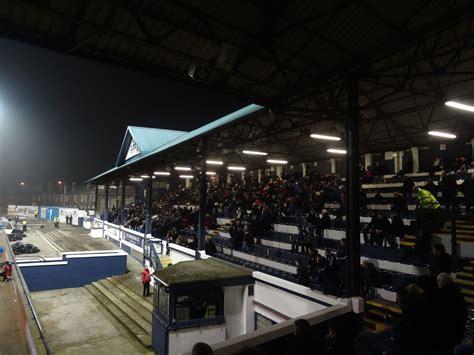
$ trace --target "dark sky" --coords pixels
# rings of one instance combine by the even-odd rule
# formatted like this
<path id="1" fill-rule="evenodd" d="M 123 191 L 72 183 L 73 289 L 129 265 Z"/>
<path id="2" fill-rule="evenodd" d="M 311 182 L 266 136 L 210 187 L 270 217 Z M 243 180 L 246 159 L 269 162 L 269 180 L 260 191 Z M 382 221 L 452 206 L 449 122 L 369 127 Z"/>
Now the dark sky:
<path id="1" fill-rule="evenodd" d="M 0 155 L 3 165 L 0 177 L 7 185 L 16 184 L 22 180 L 29 181 L 33 184 L 61 179 L 70 182 L 81 182 L 113 166 L 127 126 L 131 125 L 184 130 L 191 130 L 248 104 L 244 100 L 234 97 L 224 96 L 217 93 L 178 82 L 70 56 L 0 38 L 0 98 L 3 103 L 3 114 L 0 118 Z"/>

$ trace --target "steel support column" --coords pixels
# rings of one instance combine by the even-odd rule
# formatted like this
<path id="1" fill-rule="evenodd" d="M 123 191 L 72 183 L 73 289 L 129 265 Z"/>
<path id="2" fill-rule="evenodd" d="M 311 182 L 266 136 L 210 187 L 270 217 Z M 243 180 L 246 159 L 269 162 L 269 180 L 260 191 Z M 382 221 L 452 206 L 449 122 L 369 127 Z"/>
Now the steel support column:
<path id="1" fill-rule="evenodd" d="M 109 205 L 108 207 L 109 201 L 109 183 L 107 183 L 104 185 L 105 193 L 105 198 L 104 215 L 104 221 L 108 221 L 108 211 Z"/>
<path id="2" fill-rule="evenodd" d="M 348 80 L 347 86 L 348 94 L 348 113 L 346 131 L 346 146 L 347 150 L 346 165 L 346 208 L 347 212 L 346 217 L 346 242 L 347 260 L 345 280 L 346 296 L 357 296 L 360 292 L 360 214 L 359 191 L 360 187 L 359 152 L 359 84 L 357 76 L 351 75 Z"/>
<path id="3" fill-rule="evenodd" d="M 95 187 L 95 192 L 94 209 L 94 215 L 97 216 L 98 204 L 98 186 L 100 185 L 96 184 Z"/>
<path id="4" fill-rule="evenodd" d="M 123 226 L 125 223 L 125 196 L 126 190 L 125 179 L 122 180 L 121 197 L 121 207 L 120 220 L 120 224 Z"/>
<path id="5" fill-rule="evenodd" d="M 154 172 L 150 172 L 148 180 L 147 178 L 146 197 L 146 221 L 144 238 L 143 245 L 143 264 L 145 264 L 146 254 L 146 247 L 147 235 L 152 233 L 152 209 L 153 185 L 153 181 L 152 177 Z"/>
<path id="6" fill-rule="evenodd" d="M 206 172 L 207 168 L 206 164 L 207 142 L 204 137 L 201 141 L 201 166 L 199 178 L 199 204 L 198 227 L 198 248 L 196 252 L 196 258 L 200 257 L 199 251 L 205 250 L 206 221 L 206 211 L 207 189 L 207 177 Z"/>

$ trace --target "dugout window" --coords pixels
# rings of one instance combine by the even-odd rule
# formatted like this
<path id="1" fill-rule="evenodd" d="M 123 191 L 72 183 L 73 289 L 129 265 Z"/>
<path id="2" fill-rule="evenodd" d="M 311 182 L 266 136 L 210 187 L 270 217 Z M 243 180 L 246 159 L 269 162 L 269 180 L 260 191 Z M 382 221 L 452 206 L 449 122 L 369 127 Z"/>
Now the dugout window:
<path id="1" fill-rule="evenodd" d="M 214 291 L 198 292 L 190 294 L 179 294 L 175 296 L 175 300 L 173 321 L 178 322 L 183 322 L 201 319 L 223 318 L 223 290 L 214 290 Z"/>

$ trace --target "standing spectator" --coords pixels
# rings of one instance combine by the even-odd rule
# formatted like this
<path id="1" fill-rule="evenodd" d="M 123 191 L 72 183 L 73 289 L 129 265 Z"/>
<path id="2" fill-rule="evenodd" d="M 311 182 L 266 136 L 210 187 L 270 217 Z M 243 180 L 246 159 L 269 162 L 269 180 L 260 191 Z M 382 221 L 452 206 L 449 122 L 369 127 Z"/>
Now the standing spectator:
<path id="1" fill-rule="evenodd" d="M 370 298 L 375 295 L 374 287 L 378 286 L 379 276 L 379 271 L 375 268 L 374 264 L 366 260 L 361 263 L 361 296 L 366 299 Z"/>
<path id="2" fill-rule="evenodd" d="M 298 319 L 294 321 L 295 326 L 294 337 L 294 341 L 289 350 L 287 354 L 295 355 L 299 355 L 314 354 L 314 349 L 313 338 L 310 324 L 307 320 L 303 319 Z"/>
<path id="3" fill-rule="evenodd" d="M 448 174 L 444 169 L 438 184 L 439 188 L 442 193 L 442 197 L 444 201 L 447 208 L 451 207 L 453 208 L 457 208 L 456 200 L 457 194 L 457 187 L 456 176 L 453 174 Z"/>
<path id="4" fill-rule="evenodd" d="M 150 285 L 151 277 L 150 272 L 147 266 L 145 266 L 144 269 L 141 274 L 141 278 L 143 286 L 143 297 L 146 297 L 150 295 Z"/>
<path id="5" fill-rule="evenodd" d="M 450 255 L 446 253 L 445 248 L 443 244 L 435 244 L 432 248 L 433 254 L 433 258 L 432 262 L 430 266 L 430 271 L 433 276 L 437 276 L 441 273 L 451 273 L 451 259 Z"/>
<path id="6" fill-rule="evenodd" d="M 467 306 L 465 301 L 457 286 L 452 281 L 451 276 L 447 273 L 442 273 L 437 276 L 438 291 L 437 294 L 437 301 L 435 310 L 437 314 L 436 320 L 437 322 L 437 334 L 433 334 L 433 338 L 437 344 L 437 346 L 441 353 L 451 354 L 455 346 L 460 343 L 464 337 L 465 324 L 467 317 Z"/>
<path id="7" fill-rule="evenodd" d="M 434 183 L 432 179 L 433 178 L 428 178 L 424 187 L 424 189 L 429 191 L 429 192 L 435 196 L 436 196 L 438 188 Z"/>
<path id="8" fill-rule="evenodd" d="M 402 179 L 403 183 L 402 188 L 402 193 L 404 197 L 407 197 L 411 195 L 413 187 L 415 186 L 415 184 L 411 178 L 406 176 L 405 175 Z"/>
<path id="9" fill-rule="evenodd" d="M 7 261 L 6 261 L 4 266 L 2 274 L 3 278 L 3 282 L 6 282 L 11 281 L 12 269 L 12 268 L 11 264 Z"/>
<path id="10" fill-rule="evenodd" d="M 418 215 L 417 222 L 421 233 L 415 243 L 415 249 L 419 252 L 426 252 L 429 248 L 429 244 L 432 231 L 440 224 L 439 217 L 440 219 L 439 212 L 440 205 L 434 196 L 427 190 L 414 186 L 413 191 L 416 195 L 418 202 Z"/>
<path id="11" fill-rule="evenodd" d="M 461 192 L 463 193 L 465 200 L 466 205 L 465 214 L 468 215 L 470 214 L 470 210 L 473 205 L 474 207 L 474 174 L 473 174 L 470 179 L 469 177 L 465 179 L 463 183 L 461 185 Z"/>
<path id="12" fill-rule="evenodd" d="M 407 215 L 408 211 L 408 207 L 407 203 L 406 198 L 401 195 L 400 193 L 396 192 L 394 194 L 392 210 L 396 212 L 399 215 L 403 217 Z"/>

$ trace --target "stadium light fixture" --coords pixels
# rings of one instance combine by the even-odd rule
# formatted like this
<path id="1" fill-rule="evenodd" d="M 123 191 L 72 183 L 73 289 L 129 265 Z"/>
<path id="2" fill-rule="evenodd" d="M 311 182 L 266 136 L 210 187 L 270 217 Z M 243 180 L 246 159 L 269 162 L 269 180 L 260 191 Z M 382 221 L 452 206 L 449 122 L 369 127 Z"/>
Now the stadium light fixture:
<path id="1" fill-rule="evenodd" d="M 311 134 L 310 137 L 315 139 L 328 140 L 335 141 L 339 141 L 342 139 L 339 137 L 327 135 L 317 134 Z"/>
<path id="2" fill-rule="evenodd" d="M 269 159 L 268 158 L 267 163 L 275 164 L 284 165 L 288 163 L 288 161 L 284 160 L 273 159 Z"/>
<path id="3" fill-rule="evenodd" d="M 26 184 L 23 182 L 21 182 L 20 185 L 23 186 Z"/>
<path id="4" fill-rule="evenodd" d="M 216 175 L 216 172 L 210 171 L 206 171 L 206 175 Z"/>
<path id="5" fill-rule="evenodd" d="M 187 179 L 191 179 L 195 176 L 191 175 L 179 175 L 180 178 Z"/>
<path id="6" fill-rule="evenodd" d="M 147 179 L 151 177 L 148 175 L 141 175 L 140 178 L 145 179 Z"/>
<path id="7" fill-rule="evenodd" d="M 448 101 L 444 104 L 451 107 L 460 109 L 472 112 L 474 112 L 474 106 L 464 104 L 454 101 Z"/>
<path id="8" fill-rule="evenodd" d="M 137 182 L 143 181 L 143 178 L 136 177 L 132 177 L 128 179 L 130 180 L 128 181 Z"/>
<path id="9" fill-rule="evenodd" d="M 228 170 L 235 171 L 245 171 L 246 169 L 245 167 L 237 166 L 228 166 Z"/>
<path id="10" fill-rule="evenodd" d="M 62 183 L 62 181 L 59 180 L 58 183 L 60 186 Z"/>
<path id="11" fill-rule="evenodd" d="M 259 151 L 245 150 L 243 150 L 242 153 L 244 154 L 251 155 L 255 155 L 264 156 L 268 155 L 268 153 Z"/>
<path id="12" fill-rule="evenodd" d="M 175 169 L 175 170 L 182 171 L 190 171 L 193 170 L 189 167 L 180 166 L 176 166 Z"/>
<path id="13" fill-rule="evenodd" d="M 210 165 L 223 165 L 223 161 L 213 160 L 206 160 L 206 163 Z"/>
<path id="14" fill-rule="evenodd" d="M 328 153 L 341 154 L 346 154 L 347 152 L 346 150 L 340 149 L 330 149 L 332 148 L 328 149 L 327 150 Z"/>
<path id="15" fill-rule="evenodd" d="M 154 175 L 165 176 L 169 176 L 170 174 L 170 172 L 162 171 L 158 171 L 154 172 Z"/>
<path id="16" fill-rule="evenodd" d="M 429 131 L 428 134 L 430 135 L 439 137 L 452 139 L 456 138 L 456 135 L 449 133 L 437 131 Z"/>

